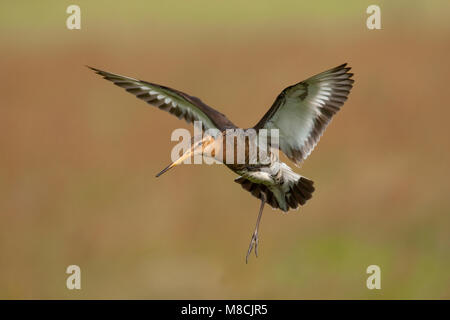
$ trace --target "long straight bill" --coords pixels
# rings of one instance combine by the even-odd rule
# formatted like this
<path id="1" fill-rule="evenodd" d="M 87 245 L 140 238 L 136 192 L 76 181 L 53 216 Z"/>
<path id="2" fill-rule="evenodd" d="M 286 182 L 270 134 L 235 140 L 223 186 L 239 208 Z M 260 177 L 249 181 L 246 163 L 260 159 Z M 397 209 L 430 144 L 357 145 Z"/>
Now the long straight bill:
<path id="1" fill-rule="evenodd" d="M 164 173 L 173 167 L 173 164 L 171 164 L 165 168 L 157 174 L 156 173 L 156 177 L 158 177 L 162 175 Z"/>
<path id="2" fill-rule="evenodd" d="M 165 168 L 155 176 L 158 177 L 172 168 L 179 165 L 180 164 L 187 158 L 191 156 L 192 153 L 190 149 L 189 151 L 188 151 L 184 154 L 177 160 Z"/>

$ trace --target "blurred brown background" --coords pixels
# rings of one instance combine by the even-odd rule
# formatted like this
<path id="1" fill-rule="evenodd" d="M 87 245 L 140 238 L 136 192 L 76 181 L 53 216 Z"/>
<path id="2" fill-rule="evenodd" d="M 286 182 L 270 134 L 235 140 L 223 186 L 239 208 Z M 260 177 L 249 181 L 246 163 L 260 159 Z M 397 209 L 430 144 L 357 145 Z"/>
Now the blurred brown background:
<path id="1" fill-rule="evenodd" d="M 450 265 L 449 130 L 447 122 L 450 115 L 448 99 L 450 36 L 449 1 L 346 1 L 344 5 L 336 1 L 193 1 L 77 1 L 1 2 L 0 65 L 1 74 L 0 161 L 0 298 L 313 298 L 335 299 L 450 298 Z M 261 226 L 260 257 L 245 264 L 245 255 L 260 203 L 233 182 L 234 174 L 220 166 L 182 166 L 157 179 L 153 175 L 170 162 L 171 130 L 191 127 L 168 114 L 151 107 L 95 75 L 84 64 L 162 84 L 196 95 L 228 115 L 238 125 L 249 128 L 259 120 L 283 88 L 345 61 L 353 67 L 356 83 L 347 103 L 328 128 L 314 152 L 298 172 L 315 181 L 316 191 L 306 206 L 285 216 L 266 207 Z M 65 270 L 70 263 L 82 267 L 82 290 L 67 291 Z M 382 31 L 366 29 L 366 9 L 371 3 L 381 6 Z M 372 264 L 382 267 L 381 291 L 366 289 L 366 267 Z M 66 29 L 66 6 L 75 3 L 81 6 L 81 30 Z"/>

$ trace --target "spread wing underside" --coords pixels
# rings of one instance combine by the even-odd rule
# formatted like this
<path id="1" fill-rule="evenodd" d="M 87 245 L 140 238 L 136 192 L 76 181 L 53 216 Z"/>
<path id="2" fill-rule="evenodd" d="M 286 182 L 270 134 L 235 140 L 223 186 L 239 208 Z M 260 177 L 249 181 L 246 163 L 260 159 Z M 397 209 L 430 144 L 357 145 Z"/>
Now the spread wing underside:
<path id="1" fill-rule="evenodd" d="M 197 98 L 180 91 L 164 86 L 124 76 L 103 71 L 95 68 L 89 67 L 105 79 L 111 81 L 116 85 L 123 88 L 128 92 L 134 95 L 138 98 L 160 109 L 167 111 L 180 119 L 184 119 L 189 123 L 196 121 L 201 121 L 204 129 L 216 128 L 222 131 L 228 128 L 235 128 L 235 126 L 225 115 L 210 107 Z"/>
<path id="2" fill-rule="evenodd" d="M 348 72 L 351 68 L 344 64 L 314 76 L 297 84 L 284 89 L 276 99 L 272 106 L 255 127 L 255 129 L 279 129 L 279 148 L 297 165 L 307 158 L 318 142 L 321 136 L 334 115 L 339 111 L 341 107 L 347 99 L 354 82 L 351 78 L 353 74 Z"/>

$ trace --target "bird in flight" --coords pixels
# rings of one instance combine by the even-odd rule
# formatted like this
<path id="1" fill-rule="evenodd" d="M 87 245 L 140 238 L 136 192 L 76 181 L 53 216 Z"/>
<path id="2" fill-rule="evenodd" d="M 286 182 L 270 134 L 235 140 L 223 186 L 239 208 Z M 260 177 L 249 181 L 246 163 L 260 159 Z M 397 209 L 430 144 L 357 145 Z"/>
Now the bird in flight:
<path id="1" fill-rule="evenodd" d="M 354 82 L 348 64 L 342 64 L 284 89 L 277 97 L 269 110 L 253 128 L 245 129 L 238 128 L 223 114 L 207 105 L 198 98 L 168 87 L 112 73 L 89 67 L 104 78 L 151 105 L 155 106 L 191 123 L 200 121 L 204 130 L 213 129 L 219 134 L 207 135 L 198 142 L 193 144 L 182 156 L 159 173 L 157 177 L 191 157 L 200 154 L 215 158 L 240 176 L 234 180 L 262 202 L 260 207 L 255 227 L 246 256 L 246 263 L 253 248 L 258 257 L 258 232 L 264 206 L 266 203 L 275 209 L 279 209 L 285 212 L 303 205 L 311 198 L 314 191 L 313 181 L 296 173 L 285 163 L 280 160 L 276 151 L 281 150 L 297 167 L 310 155 L 333 116 L 338 112 L 347 99 Z M 234 142 L 236 137 L 244 139 L 244 155 L 242 161 L 236 161 L 236 157 L 232 157 L 231 161 L 223 161 L 223 153 L 236 148 Z M 262 131 L 264 128 L 269 139 L 276 133 L 278 140 L 276 144 L 261 145 L 263 139 L 258 139 L 253 135 L 246 133 Z M 249 152 L 252 146 L 266 151 L 266 156 L 261 158 L 259 152 Z"/>

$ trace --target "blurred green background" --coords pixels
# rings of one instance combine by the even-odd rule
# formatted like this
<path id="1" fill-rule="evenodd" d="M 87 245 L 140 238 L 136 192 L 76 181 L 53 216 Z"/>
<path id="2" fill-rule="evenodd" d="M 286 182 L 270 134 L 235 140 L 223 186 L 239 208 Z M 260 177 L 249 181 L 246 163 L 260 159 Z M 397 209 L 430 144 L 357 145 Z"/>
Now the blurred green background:
<path id="1" fill-rule="evenodd" d="M 449 1 L 222 1 L 195 0 L 191 1 L 42 1 L 2 2 L 0 6 L 0 67 L 1 73 L 0 162 L 0 298 L 192 298 L 349 299 L 450 298 L 450 268 L 449 125 L 450 110 L 446 92 L 450 75 L 448 57 L 450 50 Z M 197 96 L 228 115 L 236 124 L 247 128 L 257 122 L 283 88 L 346 61 L 353 67 L 356 83 L 347 103 L 326 131 L 316 149 L 298 172 L 315 181 L 316 193 L 303 209 L 285 215 L 266 207 L 260 231 L 260 257 L 245 264 L 245 255 L 260 203 L 232 181 L 236 175 L 221 166 L 182 166 L 157 179 L 153 175 L 170 162 L 171 132 L 178 127 L 192 128 L 174 117 L 149 106 L 90 72 L 84 64 L 170 86 Z M 382 31 L 366 29 L 366 8 L 373 3 L 381 6 Z M 66 290 L 66 266 L 73 264 L 81 266 L 82 290 Z M 81 30 L 66 29 L 66 6 L 75 3 L 81 7 Z M 381 266 L 381 290 L 366 289 L 366 267 L 372 264 Z"/>

